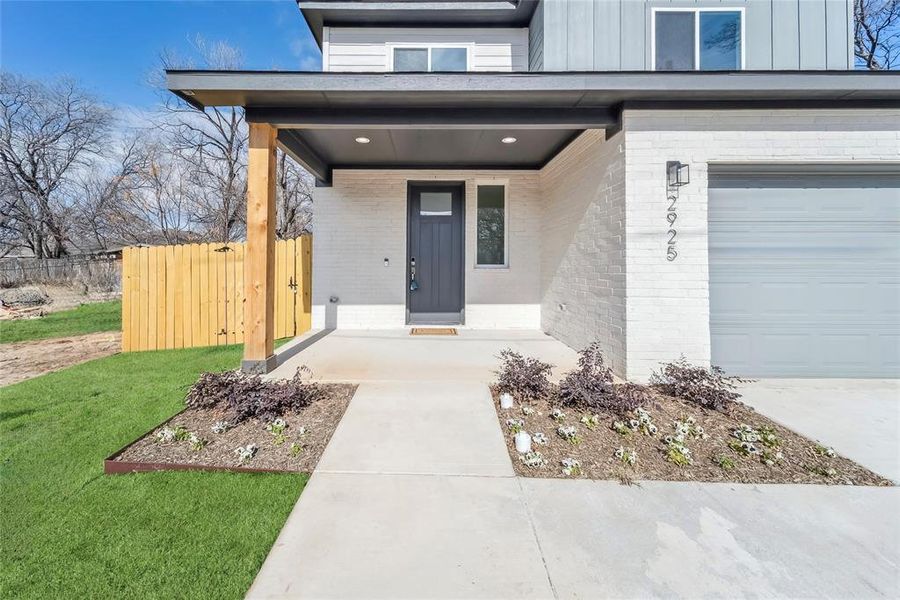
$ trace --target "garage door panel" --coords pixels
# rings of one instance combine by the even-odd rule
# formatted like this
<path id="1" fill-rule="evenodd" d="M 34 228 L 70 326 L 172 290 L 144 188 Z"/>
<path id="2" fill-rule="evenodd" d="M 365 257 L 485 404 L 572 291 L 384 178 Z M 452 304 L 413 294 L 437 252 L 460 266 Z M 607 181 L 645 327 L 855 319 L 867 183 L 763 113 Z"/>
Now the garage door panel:
<path id="1" fill-rule="evenodd" d="M 722 176 L 710 169 L 709 218 L 710 324 L 713 362 L 734 373 L 750 376 L 900 377 L 900 176 L 868 173 L 830 175 L 821 172 L 774 177 L 742 174 Z"/>

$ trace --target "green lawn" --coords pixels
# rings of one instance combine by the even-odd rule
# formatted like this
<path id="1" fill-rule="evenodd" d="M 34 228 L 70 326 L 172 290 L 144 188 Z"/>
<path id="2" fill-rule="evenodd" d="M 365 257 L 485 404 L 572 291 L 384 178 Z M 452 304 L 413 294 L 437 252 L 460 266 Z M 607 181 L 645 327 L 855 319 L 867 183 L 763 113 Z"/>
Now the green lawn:
<path id="1" fill-rule="evenodd" d="M 84 334 L 96 332 L 121 330 L 121 301 L 111 301 L 98 303 L 84 304 L 74 309 L 52 313 L 40 318 L 0 322 L 0 343 L 7 343 Z"/>
<path id="2" fill-rule="evenodd" d="M 306 482 L 306 475 L 291 475 L 176 472 L 107 476 L 102 473 L 102 459 L 181 409 L 186 390 L 201 371 L 232 369 L 240 359 L 240 346 L 118 354 L 0 389 L 0 509 L 2 513 L 2 552 L 0 556 L 0 596 L 12 598 L 242 598 Z"/>

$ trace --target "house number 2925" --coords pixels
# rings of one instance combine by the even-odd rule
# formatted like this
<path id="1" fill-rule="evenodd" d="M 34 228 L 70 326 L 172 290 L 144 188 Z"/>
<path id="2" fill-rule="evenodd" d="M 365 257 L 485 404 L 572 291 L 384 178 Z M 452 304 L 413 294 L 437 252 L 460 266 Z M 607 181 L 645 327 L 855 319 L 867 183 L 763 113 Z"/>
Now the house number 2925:
<path id="1" fill-rule="evenodd" d="M 666 253 L 666 257 L 668 261 L 674 261 L 678 255 L 676 247 L 677 230 L 674 228 L 678 217 L 677 212 L 678 188 L 669 188 L 667 191 L 667 205 L 666 220 L 669 227 L 667 232 Z"/>

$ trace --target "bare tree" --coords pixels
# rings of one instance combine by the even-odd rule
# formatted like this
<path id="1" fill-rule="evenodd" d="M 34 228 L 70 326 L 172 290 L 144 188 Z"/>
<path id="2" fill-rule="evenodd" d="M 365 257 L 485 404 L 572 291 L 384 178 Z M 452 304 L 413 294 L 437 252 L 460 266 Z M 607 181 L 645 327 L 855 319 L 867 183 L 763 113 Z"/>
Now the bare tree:
<path id="1" fill-rule="evenodd" d="M 888 70 L 896 68 L 900 62 L 900 0 L 855 0 L 854 8 L 855 26 L 854 46 L 857 66 L 871 70 Z"/>
<path id="2" fill-rule="evenodd" d="M 313 177 L 283 152 L 280 149 L 277 153 L 276 176 L 276 236 L 280 239 L 290 239 L 312 232 L 312 189 L 314 184 Z"/>
<path id="3" fill-rule="evenodd" d="M 68 232 L 73 211 L 72 189 L 79 170 L 86 169 L 101 155 L 109 133 L 110 111 L 70 80 L 59 80 L 47 85 L 8 73 L 0 73 L 0 172 L 2 196 L 0 203 L 0 224 L 6 231 L 0 238 L 19 246 L 28 248 L 39 258 L 64 256 L 67 252 Z"/>
<path id="4" fill-rule="evenodd" d="M 167 134 L 170 147 L 183 162 L 196 196 L 194 200 L 194 221 L 205 230 L 205 236 L 225 243 L 242 235 L 245 227 L 246 185 L 246 155 L 248 136 L 243 110 L 236 108 L 210 108 L 200 111 L 167 93 L 160 125 Z M 241 56 L 238 50 L 224 43 L 209 43 L 199 37 L 194 40 L 195 48 L 202 59 L 204 68 L 235 69 L 240 68 Z M 170 55 L 163 55 L 164 68 L 193 67 L 189 61 L 182 61 Z"/>

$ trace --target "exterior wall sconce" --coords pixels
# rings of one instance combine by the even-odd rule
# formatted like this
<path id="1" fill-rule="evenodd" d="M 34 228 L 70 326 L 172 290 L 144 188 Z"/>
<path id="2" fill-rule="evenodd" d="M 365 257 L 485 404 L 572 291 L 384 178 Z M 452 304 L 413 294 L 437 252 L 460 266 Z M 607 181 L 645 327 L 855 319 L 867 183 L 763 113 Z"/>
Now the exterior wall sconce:
<path id="1" fill-rule="evenodd" d="M 690 181 L 689 165 L 676 161 L 667 161 L 667 185 L 670 187 L 679 187 L 688 184 Z"/>

